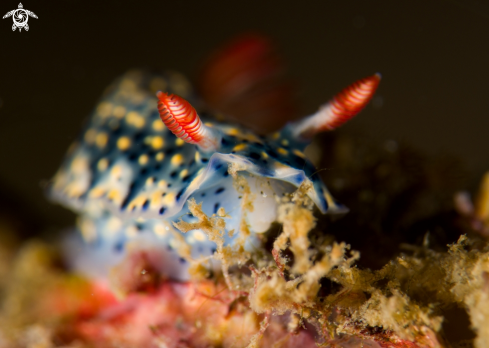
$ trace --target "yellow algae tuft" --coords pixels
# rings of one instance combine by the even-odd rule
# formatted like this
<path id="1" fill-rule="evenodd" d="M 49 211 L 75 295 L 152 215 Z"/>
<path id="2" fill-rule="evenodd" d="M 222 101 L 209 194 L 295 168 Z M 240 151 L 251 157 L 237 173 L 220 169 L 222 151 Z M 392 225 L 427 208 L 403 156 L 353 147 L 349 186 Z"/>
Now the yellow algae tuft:
<path id="1" fill-rule="evenodd" d="M 398 290 L 394 289 L 391 296 L 387 296 L 379 290 L 375 290 L 372 294 L 371 298 L 362 305 L 353 315 L 353 319 L 366 324 L 372 327 L 378 327 L 395 332 L 401 338 L 411 340 L 415 340 L 418 333 L 416 328 L 428 327 L 438 331 L 441 329 L 442 317 L 434 316 L 432 312 L 429 308 L 423 308 L 413 302 L 404 294 Z M 349 332 L 346 326 L 339 328 L 339 332 Z"/>
<path id="2" fill-rule="evenodd" d="M 223 273 L 227 284 L 230 289 L 234 289 L 228 272 L 230 265 L 236 263 L 244 263 L 248 258 L 247 253 L 240 247 L 234 247 L 224 246 L 224 242 L 225 222 L 222 216 L 226 216 L 222 210 L 218 216 L 208 217 L 202 210 L 202 203 L 198 204 L 196 203 L 195 199 L 190 199 L 188 202 L 189 209 L 193 216 L 197 217 L 199 221 L 195 223 L 189 223 L 181 220 L 173 225 L 182 232 L 186 233 L 192 230 L 200 230 L 206 235 L 208 239 L 216 244 L 216 253 L 214 254 L 214 258 L 221 261 Z"/>
<path id="3" fill-rule="evenodd" d="M 287 203 L 280 206 L 278 218 L 279 222 L 283 224 L 283 232 L 276 240 L 274 244 L 274 249 L 283 250 L 285 249 L 289 240 L 291 244 L 290 249 L 297 257 L 292 270 L 295 273 L 305 273 L 310 266 L 310 253 L 308 250 L 310 243 L 308 237 L 308 233 L 315 225 L 315 219 L 311 211 L 305 208 L 299 206 L 293 203 Z"/>

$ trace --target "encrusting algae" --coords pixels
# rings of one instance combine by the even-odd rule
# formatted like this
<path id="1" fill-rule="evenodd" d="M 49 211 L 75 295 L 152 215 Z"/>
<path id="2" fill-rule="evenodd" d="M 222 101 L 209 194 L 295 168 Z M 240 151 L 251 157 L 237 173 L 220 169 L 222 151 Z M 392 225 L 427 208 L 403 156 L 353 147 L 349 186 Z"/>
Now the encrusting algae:
<path id="1" fill-rule="evenodd" d="M 214 346 L 231 347 L 292 347 L 300 343 L 306 347 L 315 345 L 345 347 L 449 347 L 442 337 L 443 311 L 451 306 L 466 307 L 475 334 L 474 347 L 485 347 L 489 341 L 489 249 L 463 235 L 444 252 L 434 251 L 425 246 L 413 248 L 411 254 L 401 254 L 379 270 L 360 269 L 354 266 L 360 255 L 345 244 L 333 242 L 311 247 L 311 235 L 316 223 L 305 191 L 308 187 L 301 186 L 295 193 L 281 199 L 278 209 L 282 231 L 275 240 L 271 250 L 261 250 L 259 260 L 242 245 L 233 247 L 223 246 L 223 233 L 228 213 L 222 210 L 214 216 L 206 216 L 195 201 L 188 202 L 191 213 L 200 220 L 193 225 L 181 222 L 174 224 L 185 233 L 198 225 L 216 245 L 216 253 L 211 257 L 221 263 L 223 278 L 207 267 L 208 261 L 198 263 L 192 281 L 183 283 L 160 278 L 153 287 L 126 289 L 118 300 L 104 284 L 94 284 L 58 269 L 56 253 L 39 241 L 26 245 L 13 262 L 8 275 L 9 283 L 2 289 L 1 334 L 1 347 L 133 347 L 145 343 L 149 347 L 180 347 L 177 342 L 185 341 L 188 347 Z M 336 289 L 328 292 L 324 287 L 328 282 L 337 284 Z M 147 264 L 144 268 L 155 279 L 159 277 Z M 132 283 L 139 281 L 139 277 L 134 274 Z"/>

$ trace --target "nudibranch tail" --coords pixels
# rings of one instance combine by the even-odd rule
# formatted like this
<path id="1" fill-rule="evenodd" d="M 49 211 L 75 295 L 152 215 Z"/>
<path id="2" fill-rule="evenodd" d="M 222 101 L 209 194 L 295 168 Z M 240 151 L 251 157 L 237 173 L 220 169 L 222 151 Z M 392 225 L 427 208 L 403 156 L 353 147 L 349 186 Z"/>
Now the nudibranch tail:
<path id="1" fill-rule="evenodd" d="M 373 96 L 379 84 L 381 77 L 379 73 L 373 75 L 357 81 L 341 91 L 328 103 L 320 108 L 318 112 L 307 118 L 294 124 L 293 129 L 293 136 L 300 138 L 310 138 L 319 132 L 333 130 L 339 127 L 348 121 L 361 111 L 369 102 Z"/>
<path id="2" fill-rule="evenodd" d="M 203 151 L 214 151 L 219 148 L 220 140 L 219 132 L 203 124 L 195 109 L 188 101 L 176 95 L 165 93 L 161 91 L 157 93 L 158 101 L 158 109 L 161 119 L 170 131 L 178 137 L 188 143 L 198 145 Z"/>

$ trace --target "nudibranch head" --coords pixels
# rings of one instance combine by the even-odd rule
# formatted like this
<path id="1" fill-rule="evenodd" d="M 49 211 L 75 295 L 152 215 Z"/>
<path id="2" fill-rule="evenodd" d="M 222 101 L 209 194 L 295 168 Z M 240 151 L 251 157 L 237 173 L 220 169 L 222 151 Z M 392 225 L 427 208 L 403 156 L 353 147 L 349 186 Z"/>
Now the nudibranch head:
<path id="1" fill-rule="evenodd" d="M 250 131 L 235 125 L 215 122 L 204 112 L 197 112 L 192 105 L 199 104 L 186 80 L 177 73 L 169 73 L 156 75 L 135 71 L 125 75 L 108 91 L 89 120 L 81 136 L 71 147 L 63 164 L 53 180 L 50 196 L 80 213 L 79 227 L 92 255 L 80 267 L 93 273 L 93 269 L 104 270 L 121 260 L 125 248 L 136 243 L 160 250 L 159 257 L 162 269 L 168 276 L 178 279 L 186 279 L 188 266 L 181 256 L 182 242 L 192 258 L 213 254 L 215 247 L 199 229 L 182 235 L 172 224 L 181 219 L 188 222 L 195 221 L 185 204 L 190 198 L 201 203 L 203 212 L 211 217 L 222 208 L 229 214 L 226 220 L 226 232 L 225 243 L 232 244 L 239 234 L 244 222 L 251 234 L 265 232 L 276 219 L 276 207 L 280 197 L 295 190 L 299 185 L 306 184 L 313 188 L 307 193 L 322 213 L 342 210 L 331 196 L 311 163 L 302 152 L 307 143 L 303 137 L 326 128 L 333 128 L 362 108 L 370 98 L 378 82 L 378 75 L 365 79 L 343 92 L 326 107 L 332 109 L 325 118 L 323 110 L 300 123 L 285 127 L 283 131 L 267 136 L 259 136 Z M 238 173 L 247 180 L 247 201 L 233 175 Z"/>

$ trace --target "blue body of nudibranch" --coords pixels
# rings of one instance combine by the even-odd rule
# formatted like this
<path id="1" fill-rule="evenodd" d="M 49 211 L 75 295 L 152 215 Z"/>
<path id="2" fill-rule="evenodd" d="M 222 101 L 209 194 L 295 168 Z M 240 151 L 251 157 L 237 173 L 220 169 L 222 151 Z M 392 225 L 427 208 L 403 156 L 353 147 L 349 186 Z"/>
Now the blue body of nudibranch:
<path id="1" fill-rule="evenodd" d="M 166 73 L 157 75 L 132 70 L 110 87 L 92 115 L 80 137 L 71 147 L 63 164 L 54 178 L 50 194 L 56 200 L 76 211 L 80 216 L 79 225 L 91 255 L 85 263 L 99 263 L 92 266 L 103 271 L 120 260 L 128 243 L 147 244 L 162 250 L 164 269 L 168 276 L 180 279 L 186 279 L 185 262 L 173 249 L 175 229 L 171 223 L 182 219 L 191 222 L 193 218 L 188 212 L 186 202 L 191 198 L 203 203 L 203 211 L 211 216 L 222 206 L 231 217 L 226 222 L 226 228 L 238 231 L 242 213 L 240 193 L 233 187 L 233 179 L 228 172 L 229 164 L 239 164 L 249 181 L 255 196 L 255 213 L 248 215 L 252 232 L 264 232 L 275 219 L 275 195 L 291 192 L 306 180 L 310 180 L 315 188 L 308 193 L 322 213 L 339 209 L 316 173 L 316 169 L 304 156 L 302 151 L 307 144 L 288 135 L 292 130 L 288 128 L 271 136 L 263 137 L 236 126 L 214 122 L 206 125 L 221 130 L 222 138 L 219 150 L 213 153 L 202 152 L 197 146 L 186 143 L 169 132 L 160 119 L 155 94 L 158 89 L 177 94 L 198 105 L 189 83 L 177 73 Z M 182 235 L 192 248 L 192 256 L 210 255 L 215 247 L 200 230 L 196 230 Z M 213 120 L 200 111 L 204 122 Z M 232 243 L 235 235 L 226 237 L 226 243 Z"/>

